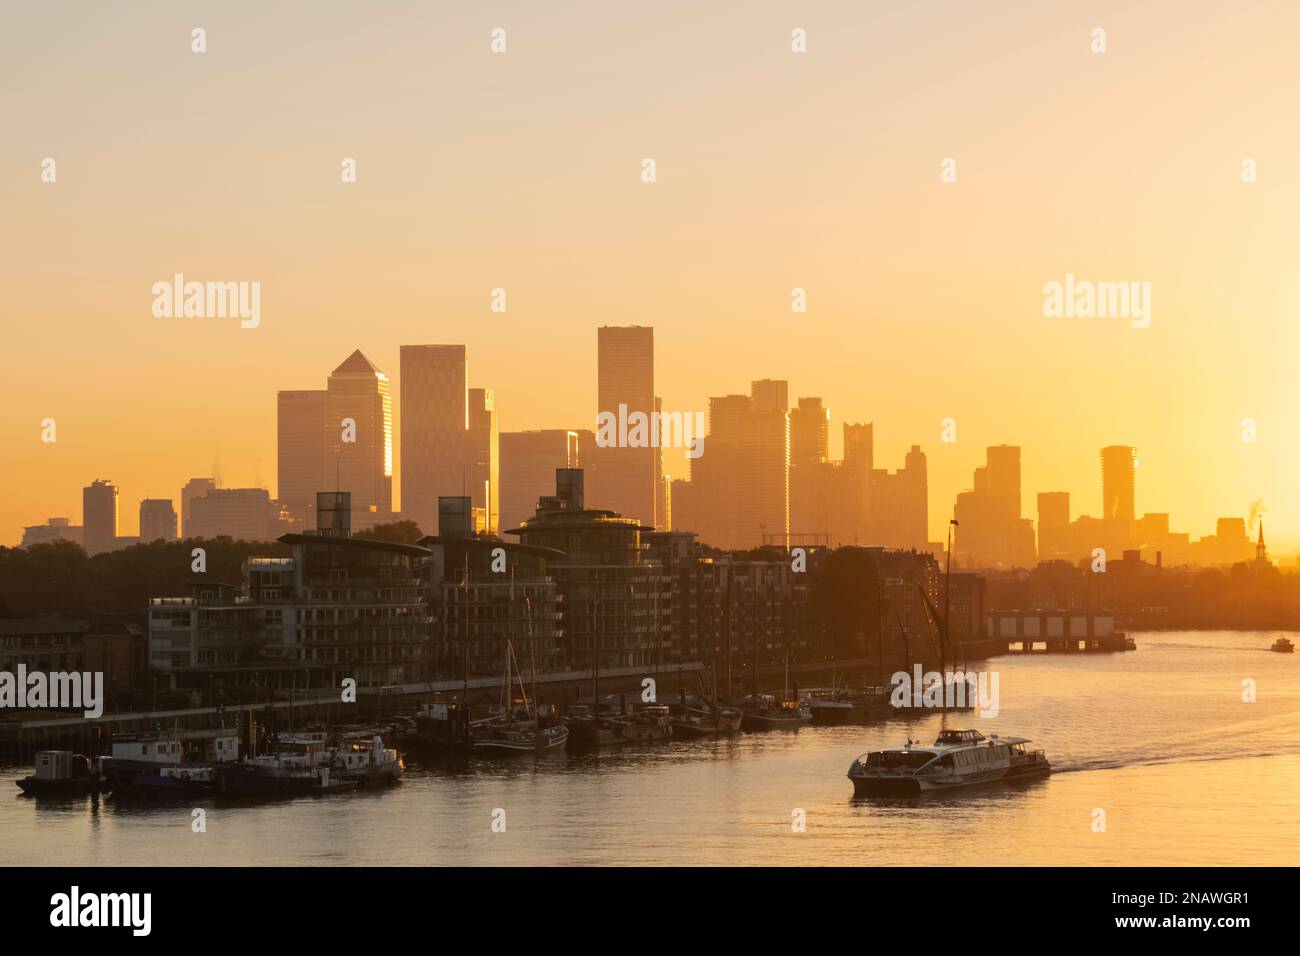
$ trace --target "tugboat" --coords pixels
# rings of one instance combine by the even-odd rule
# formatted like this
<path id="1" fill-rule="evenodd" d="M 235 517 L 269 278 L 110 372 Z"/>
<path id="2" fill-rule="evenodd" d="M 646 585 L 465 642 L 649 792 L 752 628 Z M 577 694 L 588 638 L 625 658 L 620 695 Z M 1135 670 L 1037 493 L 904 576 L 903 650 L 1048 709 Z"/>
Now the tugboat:
<path id="1" fill-rule="evenodd" d="M 1046 776 L 1051 773 L 1051 766 L 1042 750 L 1026 750 L 1026 738 L 993 736 L 987 739 L 977 730 L 942 730 L 932 747 L 923 747 L 909 740 L 906 745 L 868 753 L 857 758 L 850 766 L 847 775 L 854 785 L 855 795 L 908 795 L 1001 781 L 1028 779 Z"/>
<path id="2" fill-rule="evenodd" d="M 37 753 L 33 774 L 16 781 L 16 785 L 28 796 L 79 796 L 99 791 L 101 782 L 100 774 L 92 769 L 91 762 L 86 756 L 66 751 L 42 751 Z"/>
<path id="3" fill-rule="evenodd" d="M 1294 645 L 1292 641 L 1285 637 L 1279 637 L 1270 648 L 1271 651 L 1282 653 L 1294 653 Z"/>
<path id="4" fill-rule="evenodd" d="M 343 737 L 338 748 L 326 752 L 319 760 L 318 765 L 328 766 L 333 775 L 343 780 L 354 780 L 358 789 L 387 786 L 396 783 L 403 776 L 405 769 L 404 761 L 396 749 L 385 748 L 381 735 L 374 735 L 367 742 L 362 735 Z"/>

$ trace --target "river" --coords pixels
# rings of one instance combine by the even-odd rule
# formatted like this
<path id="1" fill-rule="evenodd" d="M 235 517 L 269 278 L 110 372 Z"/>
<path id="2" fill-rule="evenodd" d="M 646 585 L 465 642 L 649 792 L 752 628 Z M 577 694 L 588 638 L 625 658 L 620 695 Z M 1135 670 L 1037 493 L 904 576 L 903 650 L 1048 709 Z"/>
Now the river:
<path id="1" fill-rule="evenodd" d="M 1133 865 L 1300 864 L 1300 658 L 1266 650 L 1276 634 L 1233 632 L 1137 633 L 1138 651 L 1120 654 L 1005 656 L 987 662 L 998 673 L 1000 697 L 997 717 L 937 714 L 865 725 L 739 735 L 735 738 L 636 746 L 613 752 L 472 762 L 467 769 L 413 765 L 401 784 L 388 790 L 231 807 L 206 801 L 157 807 L 118 804 L 111 795 L 63 802 L 22 797 L 13 783 L 27 768 L 0 768 L 0 863 L 30 865 L 515 865 L 564 864 L 663 865 Z M 945 718 L 948 726 L 1027 737 L 1046 750 L 1057 772 L 1040 782 L 914 799 L 854 799 L 846 768 L 862 752 L 913 738 L 930 740 Z M 193 832 L 195 808 L 204 810 L 206 832 Z M 1255 702 L 1243 701 L 1243 681 L 1254 681 Z"/>

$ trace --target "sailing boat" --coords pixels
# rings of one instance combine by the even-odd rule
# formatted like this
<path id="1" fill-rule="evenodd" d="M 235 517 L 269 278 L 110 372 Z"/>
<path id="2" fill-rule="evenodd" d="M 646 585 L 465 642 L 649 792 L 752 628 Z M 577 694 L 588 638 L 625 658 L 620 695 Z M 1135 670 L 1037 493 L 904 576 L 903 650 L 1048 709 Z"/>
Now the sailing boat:
<path id="1" fill-rule="evenodd" d="M 473 740 L 473 753 L 503 755 L 521 753 L 541 753 L 561 750 L 567 742 L 569 731 L 563 724 L 545 727 L 541 725 L 535 701 L 531 708 L 520 667 L 517 672 L 525 716 L 524 720 L 516 722 L 512 683 L 512 664 L 516 663 L 513 640 L 507 638 L 505 650 L 505 675 L 503 685 L 504 716 L 478 727 Z M 511 592 L 511 606 L 513 606 L 513 575 L 512 571 Z M 536 676 L 534 663 L 533 674 L 534 692 Z M 527 605 L 531 622 L 531 601 Z"/>
<path id="2" fill-rule="evenodd" d="M 599 589 L 592 601 L 592 694 L 591 705 L 576 703 L 567 708 L 564 721 L 570 732 L 574 746 L 585 748 L 595 748 L 621 745 L 629 740 L 625 733 L 629 725 L 624 719 L 602 713 L 602 702 L 599 691 L 599 636 L 600 632 L 599 603 Z"/>
<path id="3" fill-rule="evenodd" d="M 523 689 L 522 675 L 519 680 L 526 720 L 515 721 L 514 705 L 511 685 L 514 656 L 513 641 L 506 640 L 506 672 L 504 685 L 505 707 L 504 716 L 478 726 L 473 741 L 473 752 L 477 754 L 493 754 L 538 753 L 561 750 L 565 745 L 570 732 L 563 724 L 541 728 L 535 710 L 530 711 L 528 698 Z"/>

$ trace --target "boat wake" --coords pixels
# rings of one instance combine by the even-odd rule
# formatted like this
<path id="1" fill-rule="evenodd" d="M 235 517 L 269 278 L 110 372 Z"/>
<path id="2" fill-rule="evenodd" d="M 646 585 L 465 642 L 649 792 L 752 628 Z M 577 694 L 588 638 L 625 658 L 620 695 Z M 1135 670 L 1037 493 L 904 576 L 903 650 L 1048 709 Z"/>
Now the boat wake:
<path id="1" fill-rule="evenodd" d="M 1275 757 L 1289 755 L 1278 751 L 1238 751 L 1228 753 L 1193 753 L 1157 756 L 1140 756 L 1101 758 L 1054 765 L 1053 774 L 1120 769 L 1134 767 L 1189 763 L 1213 762 Z"/>

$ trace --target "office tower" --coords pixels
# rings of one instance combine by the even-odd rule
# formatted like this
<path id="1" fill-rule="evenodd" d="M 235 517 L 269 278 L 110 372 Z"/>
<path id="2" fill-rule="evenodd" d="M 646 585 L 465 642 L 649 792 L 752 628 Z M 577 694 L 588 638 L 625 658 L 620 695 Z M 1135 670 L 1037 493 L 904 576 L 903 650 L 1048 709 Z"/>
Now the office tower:
<path id="1" fill-rule="evenodd" d="M 655 409 L 653 328 L 639 326 L 625 327 L 603 326 L 598 329 L 598 393 L 597 416 L 608 415 L 616 420 L 639 413 L 649 421 Z M 656 443 L 636 447 L 603 446 L 597 457 L 597 469 L 590 495 L 594 506 L 612 510 L 651 526 L 657 523 L 656 501 L 662 468 L 662 455 Z"/>
<path id="2" fill-rule="evenodd" d="M 779 392 L 772 383 L 759 389 L 766 394 L 761 405 L 753 396 L 735 395 L 710 398 L 709 429 L 704 455 L 691 461 L 692 484 L 700 483 L 688 493 L 689 506 L 697 522 L 701 541 L 719 548 L 733 549 L 758 547 L 765 542 L 786 546 L 790 532 L 789 505 L 790 434 L 788 413 L 779 406 Z"/>
<path id="3" fill-rule="evenodd" d="M 867 539 L 862 543 L 889 548 L 924 550 L 928 544 L 928 471 L 926 457 L 918 445 L 913 445 L 905 458 L 904 467 L 893 474 L 886 469 L 871 470 L 870 505 Z"/>
<path id="4" fill-rule="evenodd" d="M 579 468 L 579 433 L 573 430 L 552 429 L 545 430 L 499 433 L 500 516 L 500 528 L 503 533 L 518 527 L 523 520 L 533 514 L 538 500 L 551 493 L 554 487 L 556 469 Z"/>
<path id="5" fill-rule="evenodd" d="M 333 486 L 333 475 L 326 476 L 325 452 L 327 390 L 313 390 L 285 390 L 277 393 L 277 452 L 278 470 L 277 490 L 278 500 L 287 508 L 297 527 L 312 527 L 316 492 Z"/>
<path id="6" fill-rule="evenodd" d="M 483 513 L 483 526 L 487 533 L 495 535 L 499 529 L 499 433 L 493 393 L 491 389 L 475 388 L 468 391 L 467 476 L 466 493 L 472 498 L 474 508 Z"/>
<path id="7" fill-rule="evenodd" d="M 209 539 L 225 536 L 234 540 L 255 541 L 273 541 L 279 534 L 277 504 L 271 500 L 269 490 L 258 488 L 236 488 L 232 489 L 213 489 L 203 496 L 192 500 L 190 517 L 186 532 L 187 537 Z"/>
<path id="8" fill-rule="evenodd" d="M 832 531 L 833 481 L 838 469 L 828 461 L 828 443 L 829 415 L 820 398 L 816 397 L 798 398 L 798 406 L 789 412 L 791 445 L 790 488 L 790 526 L 793 543 L 828 543 Z"/>
<path id="9" fill-rule="evenodd" d="M 1108 446 L 1101 449 L 1101 459 L 1103 490 L 1102 518 L 1132 521 L 1135 515 L 1135 486 L 1134 449 L 1129 446 Z"/>
<path id="10" fill-rule="evenodd" d="M 788 381 L 764 379 L 751 382 L 751 395 L 754 407 L 759 410 L 788 412 Z"/>
<path id="11" fill-rule="evenodd" d="M 798 407 L 790 411 L 791 449 L 791 467 L 828 461 L 828 446 L 829 414 L 820 397 L 804 397 L 798 399 Z"/>
<path id="12" fill-rule="evenodd" d="M 843 458 L 838 479 L 839 486 L 837 497 L 839 505 L 832 514 L 835 524 L 832 529 L 834 542 L 840 544 L 869 544 L 870 532 L 869 525 L 872 513 L 872 488 L 874 464 L 874 434 L 873 423 L 845 423 L 842 428 L 843 440 Z"/>
<path id="13" fill-rule="evenodd" d="M 417 523 L 427 535 L 438 532 L 438 497 L 467 494 L 469 407 L 467 352 L 465 345 L 407 345 L 400 348 L 402 474 L 401 479 L 402 515 Z"/>
<path id="14" fill-rule="evenodd" d="M 392 520 L 392 408 L 388 379 L 357 349 L 328 378 L 326 402 L 326 453 L 325 490 L 350 491 L 354 527 L 360 530 L 380 521 Z"/>
<path id="15" fill-rule="evenodd" d="M 1019 519 L 1021 514 L 1020 447 L 1003 444 L 987 448 L 987 471 L 988 491 L 995 501 L 1002 514 L 1009 519 Z"/>
<path id="16" fill-rule="evenodd" d="M 119 507 L 119 488 L 106 480 L 96 480 L 83 489 L 83 521 L 85 550 L 91 555 L 111 551 L 115 546 L 118 533 Z"/>
<path id="17" fill-rule="evenodd" d="M 174 541 L 177 537 L 177 517 L 172 501 L 168 499 L 143 499 L 140 504 L 139 513 L 139 539 L 141 543 L 149 543 L 157 540 Z"/>
<path id="18" fill-rule="evenodd" d="M 1070 513 L 1068 492 L 1044 492 L 1037 495 L 1038 531 L 1038 556 L 1040 561 L 1044 561 L 1070 558 Z"/>
<path id="19" fill-rule="evenodd" d="M 36 544 L 47 544 L 62 540 L 70 541 L 84 547 L 84 530 L 82 526 L 72 526 L 68 517 L 50 517 L 44 525 L 30 526 L 25 527 L 20 547 L 29 547 Z"/>
<path id="20" fill-rule="evenodd" d="M 1020 450 L 1017 446 L 999 445 L 986 448 L 986 464 L 974 470 L 973 490 L 959 493 L 953 514 L 959 525 L 957 543 L 953 548 L 962 567 L 1030 567 L 1035 561 L 1035 543 L 1032 520 L 1020 518 Z"/>
<path id="21" fill-rule="evenodd" d="M 924 550 L 929 543 L 928 524 L 928 466 L 926 457 L 919 445 L 912 445 L 904 460 L 903 477 L 901 485 L 902 501 L 902 520 L 903 534 L 899 547 Z"/>
<path id="22" fill-rule="evenodd" d="M 191 509 L 191 504 L 194 499 L 202 497 L 217 487 L 218 483 L 215 478 L 191 478 L 180 491 L 181 513 L 181 534 L 184 538 L 193 536 L 190 531 Z"/>

